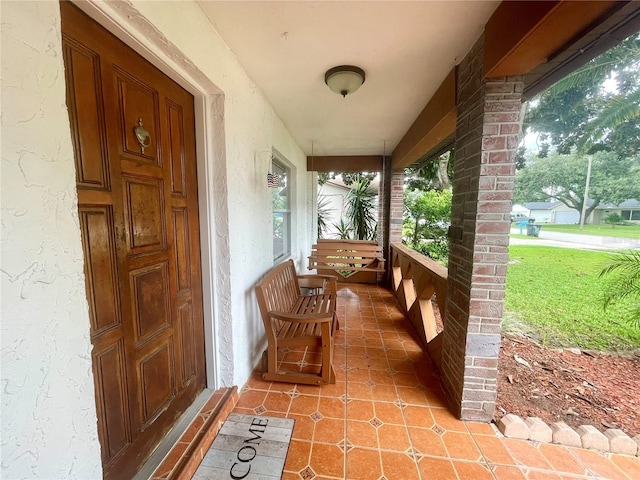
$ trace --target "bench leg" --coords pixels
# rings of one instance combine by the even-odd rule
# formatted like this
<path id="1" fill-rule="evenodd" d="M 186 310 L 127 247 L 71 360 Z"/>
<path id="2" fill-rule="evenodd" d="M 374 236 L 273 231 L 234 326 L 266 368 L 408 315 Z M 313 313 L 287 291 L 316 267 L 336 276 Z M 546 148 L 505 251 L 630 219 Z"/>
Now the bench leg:
<path id="1" fill-rule="evenodd" d="M 265 375 L 272 374 L 277 374 L 277 345 L 272 345 L 270 342 L 267 349 L 266 362 L 263 361 L 263 371 L 262 378 L 266 380 L 267 379 Z"/>
<path id="2" fill-rule="evenodd" d="M 333 350 L 332 327 L 331 322 L 322 324 L 322 359 L 321 374 L 323 383 L 335 383 L 335 373 L 333 369 Z"/>

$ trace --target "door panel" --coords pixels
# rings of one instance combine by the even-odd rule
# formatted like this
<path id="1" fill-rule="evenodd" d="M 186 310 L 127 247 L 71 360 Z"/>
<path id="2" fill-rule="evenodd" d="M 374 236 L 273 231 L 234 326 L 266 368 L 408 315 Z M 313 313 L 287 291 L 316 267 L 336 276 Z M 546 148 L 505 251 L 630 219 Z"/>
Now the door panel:
<path id="1" fill-rule="evenodd" d="M 101 93 L 102 89 L 100 67 L 100 59 L 97 53 L 82 45 L 70 39 L 65 44 L 64 52 L 66 61 L 70 68 L 67 77 L 67 100 L 72 130 L 72 136 L 75 148 L 76 176 L 77 184 L 85 188 L 97 188 L 109 191 L 109 180 L 108 157 L 106 142 L 106 131 L 104 119 L 104 111 Z M 80 123 L 93 126 L 91 128 L 79 128 Z"/>
<path id="2" fill-rule="evenodd" d="M 124 346 L 123 342 L 119 340 L 102 352 L 94 353 L 94 370 L 97 374 L 95 381 L 101 394 L 97 399 L 99 407 L 98 409 L 102 416 L 99 420 L 103 426 L 108 425 L 110 429 L 101 436 L 103 453 L 103 458 L 114 458 L 131 443 L 131 433 L 129 419 L 129 411 L 127 399 Z"/>
<path id="3" fill-rule="evenodd" d="M 145 177 L 134 175 L 122 175 L 125 195 L 124 202 L 128 244 L 128 255 L 134 255 L 162 250 L 166 248 L 166 227 L 164 223 L 164 208 L 165 204 L 163 182 L 161 178 Z"/>
<path id="4" fill-rule="evenodd" d="M 135 156 L 140 160 L 149 161 L 162 167 L 158 141 L 160 129 L 158 114 L 158 92 L 145 84 L 139 79 L 116 67 L 117 77 L 118 98 L 122 139 L 121 147 L 123 152 Z M 150 133 L 149 140 L 149 146 L 142 148 L 138 142 L 133 129 L 140 124 Z"/>
<path id="5" fill-rule="evenodd" d="M 107 479 L 131 478 L 205 384 L 204 351 L 193 97 L 68 2 L 61 2 L 67 97 L 76 160 L 79 213 L 83 243 L 88 302 L 90 309 L 96 401 L 104 474 Z"/>
<path id="6" fill-rule="evenodd" d="M 121 323 L 118 291 L 117 264 L 112 209 L 110 205 L 102 206 L 98 205 L 90 206 L 79 205 L 80 224 L 83 234 L 85 258 L 85 268 L 87 272 L 87 291 L 93 335 L 98 335 L 110 328 L 116 327 Z"/>

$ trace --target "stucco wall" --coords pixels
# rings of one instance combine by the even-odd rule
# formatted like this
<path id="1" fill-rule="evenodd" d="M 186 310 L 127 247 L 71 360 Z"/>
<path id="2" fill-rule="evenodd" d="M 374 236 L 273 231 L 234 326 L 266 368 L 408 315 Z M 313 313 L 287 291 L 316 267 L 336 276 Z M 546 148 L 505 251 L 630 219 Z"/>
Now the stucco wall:
<path id="1" fill-rule="evenodd" d="M 101 478 L 100 447 L 98 441 L 90 351 L 88 310 L 85 294 L 82 251 L 77 215 L 73 156 L 66 106 L 58 5 L 54 2 L 2 2 L 2 96 L 1 261 L 2 335 L 1 339 L 2 415 L 2 478 Z"/>
<path id="2" fill-rule="evenodd" d="M 343 217 L 345 200 L 348 189 L 328 182 L 323 186 L 319 187 L 318 198 L 323 198 L 326 203 L 326 207 L 328 210 L 328 214 L 326 220 L 325 220 L 327 227 L 323 234 L 323 238 L 338 238 L 338 231 L 334 225 L 339 223 L 341 218 Z"/>
<path id="3" fill-rule="evenodd" d="M 84 287 L 82 251 L 76 210 L 75 177 L 65 100 L 58 4 L 54 2 L 2 2 L 2 457 L 2 478 L 99 478 L 101 473 L 90 355 L 89 324 Z M 266 178 L 273 147 L 293 166 L 292 255 L 301 271 L 313 239 L 312 208 L 314 179 L 306 170 L 306 157 L 257 87 L 251 81 L 197 4 L 189 2 L 154 2 L 136 1 L 113 6 L 129 13 L 123 16 L 125 23 L 139 15 L 223 92 L 224 148 L 207 160 L 227 183 L 214 191 L 215 212 L 229 212 L 224 218 L 216 218 L 225 228 L 210 227 L 220 237 L 213 240 L 225 248 L 214 250 L 225 258 L 225 291 L 216 308 L 230 312 L 215 329 L 219 337 L 219 363 L 227 366 L 221 379 L 226 384 L 242 385 L 248 378 L 264 347 L 264 331 L 256 308 L 253 286 L 272 265 L 271 207 Z"/>

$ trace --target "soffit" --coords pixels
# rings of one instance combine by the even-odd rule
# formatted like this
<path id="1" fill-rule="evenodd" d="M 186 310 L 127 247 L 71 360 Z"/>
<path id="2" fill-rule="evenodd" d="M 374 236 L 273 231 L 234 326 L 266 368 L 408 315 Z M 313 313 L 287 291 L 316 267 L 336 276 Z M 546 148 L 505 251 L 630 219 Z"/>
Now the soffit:
<path id="1" fill-rule="evenodd" d="M 375 155 L 390 154 L 452 69 L 465 55 L 482 33 L 485 24 L 499 3 L 495 1 L 328 1 L 322 2 L 290 1 L 203 1 L 198 3 L 252 80 L 263 93 L 307 155 L 319 155 Z M 343 98 L 331 92 L 324 83 L 324 72 L 341 63 L 357 65 L 366 71 L 366 83 L 354 94 Z"/>

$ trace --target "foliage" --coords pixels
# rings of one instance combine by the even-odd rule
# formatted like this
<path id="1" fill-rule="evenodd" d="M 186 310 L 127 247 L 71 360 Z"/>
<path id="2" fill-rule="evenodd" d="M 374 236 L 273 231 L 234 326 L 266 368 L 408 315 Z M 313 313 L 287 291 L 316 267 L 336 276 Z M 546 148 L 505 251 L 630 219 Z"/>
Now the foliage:
<path id="1" fill-rule="evenodd" d="M 416 250 L 431 257 L 435 260 L 442 261 L 448 259 L 448 247 L 447 230 L 450 222 L 452 193 L 448 190 L 439 191 L 435 190 L 419 191 L 406 189 L 404 198 L 403 243 Z"/>
<path id="2" fill-rule="evenodd" d="M 604 217 L 604 222 L 611 225 L 613 229 L 614 227 L 615 229 L 615 225 L 619 225 L 619 224 L 623 223 L 622 220 L 621 216 L 617 213 L 612 213 Z"/>
<path id="3" fill-rule="evenodd" d="M 629 316 L 632 306 L 630 299 L 622 299 L 609 307 L 603 315 L 598 274 L 607 261 L 607 252 L 576 250 L 552 247 L 530 246 L 509 246 L 510 260 L 507 275 L 505 306 L 505 315 L 511 314 L 537 330 L 540 341 L 546 344 L 561 346 L 577 346 L 589 349 L 611 350 L 637 348 L 640 344 L 640 329 L 635 328 L 623 319 Z"/>
<path id="4" fill-rule="evenodd" d="M 371 182 L 377 177 L 377 173 L 357 172 L 332 172 L 328 173 L 324 172 L 318 174 L 318 184 L 321 186 L 325 184 L 328 180 L 335 180 L 339 175 L 341 178 L 343 183 L 348 186 L 351 186 L 356 180 L 364 178 L 367 179 Z"/>
<path id="5" fill-rule="evenodd" d="M 326 232 L 327 226 L 327 222 L 328 218 L 333 211 L 329 206 L 329 198 L 323 195 L 318 195 L 317 202 L 317 238 L 323 238 L 323 234 Z"/>
<path id="6" fill-rule="evenodd" d="M 349 224 L 345 222 L 345 220 L 341 218 L 339 222 L 340 223 L 334 223 L 333 225 L 337 232 L 338 238 L 343 240 L 350 239 L 351 232 L 351 228 Z"/>
<path id="7" fill-rule="evenodd" d="M 452 149 L 425 163 L 418 167 L 410 167 L 405 170 L 406 185 L 409 190 L 421 190 L 425 191 L 433 189 L 441 191 L 447 189 L 451 189 L 451 178 L 453 174 L 454 154 L 454 150 Z"/>
<path id="8" fill-rule="evenodd" d="M 564 155 L 555 154 L 544 158 L 532 156 L 527 160 L 527 167 L 517 172 L 514 198 L 516 202 L 557 200 L 582 213 L 587 172 L 587 158 L 576 154 Z M 602 202 L 619 203 L 629 198 L 640 197 L 640 161 L 639 157 L 629 158 L 620 158 L 611 152 L 598 152 L 593 155 L 589 197 L 593 201 L 586 210 L 587 217 Z"/>
<path id="9" fill-rule="evenodd" d="M 626 299 L 635 299 L 635 306 L 630 313 L 628 319 L 636 328 L 640 329 L 640 251 L 631 251 L 624 253 L 616 253 L 611 255 L 611 259 L 607 266 L 600 272 L 599 277 L 617 275 L 606 285 L 603 298 L 603 305 L 605 310 L 614 304 Z"/>
<path id="10" fill-rule="evenodd" d="M 370 187 L 371 180 L 365 175 L 355 177 L 352 187 L 347 194 L 345 199 L 346 203 L 346 208 L 345 213 L 352 232 L 357 240 L 374 240 L 377 233 L 377 219 L 374 213 L 376 209 L 375 200 L 377 193 Z"/>
<path id="11" fill-rule="evenodd" d="M 554 150 L 561 154 L 568 154 L 576 150 L 587 154 L 602 150 L 614 151 L 620 157 L 634 155 L 640 152 L 640 78 L 637 73 L 640 68 L 640 36 L 634 35 L 592 60 L 537 96 L 529 102 L 524 121 L 525 131 L 538 133 L 539 156 L 544 157 Z"/>

